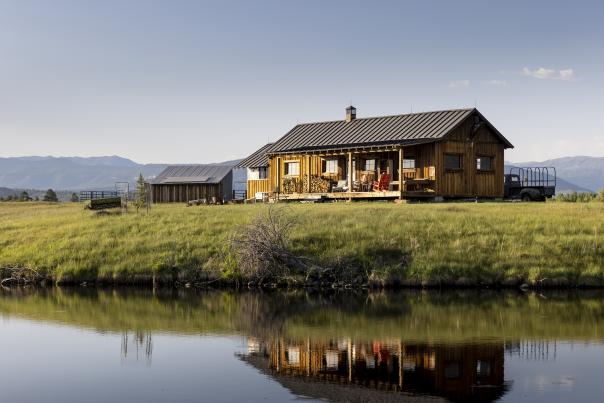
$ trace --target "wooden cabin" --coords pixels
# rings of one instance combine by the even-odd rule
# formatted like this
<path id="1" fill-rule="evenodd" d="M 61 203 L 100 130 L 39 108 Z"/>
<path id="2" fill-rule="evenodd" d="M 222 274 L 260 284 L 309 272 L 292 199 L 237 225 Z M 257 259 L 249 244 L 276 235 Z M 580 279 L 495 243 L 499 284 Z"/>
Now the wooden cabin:
<path id="1" fill-rule="evenodd" d="M 280 199 L 299 200 L 317 198 L 347 199 L 358 198 L 428 198 L 432 199 L 455 198 L 501 198 L 504 194 L 504 150 L 514 146 L 476 109 L 459 109 L 369 118 L 356 118 L 356 108 L 349 106 L 344 120 L 298 124 L 275 143 L 258 151 L 267 161 L 267 178 L 248 178 L 248 195 L 259 189 L 267 190 Z"/>
<path id="2" fill-rule="evenodd" d="M 232 166 L 216 165 L 175 165 L 169 166 L 150 182 L 152 203 L 187 202 L 193 200 L 204 200 L 209 203 L 223 203 L 232 199 Z"/>

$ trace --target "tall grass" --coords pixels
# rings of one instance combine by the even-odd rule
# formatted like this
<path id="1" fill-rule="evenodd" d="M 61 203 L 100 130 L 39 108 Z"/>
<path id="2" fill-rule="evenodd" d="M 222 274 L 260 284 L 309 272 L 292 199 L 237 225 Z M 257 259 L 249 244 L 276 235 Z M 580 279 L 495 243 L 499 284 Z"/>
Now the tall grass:
<path id="1" fill-rule="evenodd" d="M 291 204 L 284 208 L 297 219 L 290 233 L 292 253 L 309 258 L 320 265 L 353 267 L 376 281 L 397 279 L 409 284 L 508 284 L 561 285 L 604 285 L 604 203 L 517 203 L 425 204 L 399 205 L 375 203 Z M 98 216 L 94 212 L 84 211 L 79 204 L 1 203 L 0 208 L 0 267 L 22 266 L 33 268 L 57 280 L 89 281 L 94 280 L 135 282 L 148 280 L 153 277 L 187 280 L 191 278 L 232 278 L 234 262 L 228 240 L 234 230 L 268 208 L 263 205 L 240 205 L 185 207 L 181 205 L 156 205 L 149 214 L 132 212 L 122 215 Z"/>

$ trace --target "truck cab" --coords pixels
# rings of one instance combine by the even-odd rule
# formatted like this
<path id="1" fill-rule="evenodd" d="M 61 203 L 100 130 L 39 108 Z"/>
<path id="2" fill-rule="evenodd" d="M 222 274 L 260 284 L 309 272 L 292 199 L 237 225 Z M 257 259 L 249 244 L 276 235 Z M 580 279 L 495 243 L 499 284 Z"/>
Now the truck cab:
<path id="1" fill-rule="evenodd" d="M 556 179 L 556 171 L 554 167 L 512 167 L 509 173 L 504 176 L 504 197 L 507 199 L 518 199 L 524 201 L 543 201 L 555 195 Z"/>

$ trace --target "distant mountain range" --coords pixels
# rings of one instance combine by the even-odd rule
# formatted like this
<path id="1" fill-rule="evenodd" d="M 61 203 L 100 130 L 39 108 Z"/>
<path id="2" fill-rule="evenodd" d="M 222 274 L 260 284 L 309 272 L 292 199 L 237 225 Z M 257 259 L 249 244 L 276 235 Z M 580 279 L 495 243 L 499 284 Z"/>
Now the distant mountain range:
<path id="1" fill-rule="evenodd" d="M 113 190 L 116 182 L 129 182 L 133 186 L 140 173 L 146 178 L 152 178 L 161 172 L 168 164 L 140 164 L 128 159 L 117 156 L 87 157 L 47 157 L 34 156 L 30 157 L 16 157 L 0 158 L 0 187 L 15 189 L 46 189 L 51 188 L 57 190 Z M 222 162 L 221 164 L 235 165 L 239 160 Z"/>
<path id="2" fill-rule="evenodd" d="M 133 186 L 140 172 L 146 178 L 155 177 L 169 164 L 140 164 L 128 159 L 117 156 L 89 157 L 34 157 L 16 157 L 0 158 L 0 194 L 7 195 L 22 189 L 48 189 L 77 191 L 82 190 L 113 190 L 116 182 L 129 182 Z M 540 162 L 506 163 L 506 173 L 510 166 L 552 166 L 556 168 L 558 179 L 557 192 L 582 191 L 596 191 L 604 187 L 604 157 L 592 157 L 579 156 L 559 158 Z M 241 172 L 237 172 L 234 179 L 235 189 L 245 189 L 245 175 Z M 235 165 L 239 160 L 222 162 L 221 164 Z"/>
<path id="3" fill-rule="evenodd" d="M 565 157 L 548 160 L 540 162 L 530 162 L 514 163 L 511 165 L 520 166 L 552 166 L 556 168 L 558 178 L 562 178 L 566 182 L 574 185 L 586 190 L 597 191 L 604 188 L 604 157 L 574 156 L 576 157 Z"/>

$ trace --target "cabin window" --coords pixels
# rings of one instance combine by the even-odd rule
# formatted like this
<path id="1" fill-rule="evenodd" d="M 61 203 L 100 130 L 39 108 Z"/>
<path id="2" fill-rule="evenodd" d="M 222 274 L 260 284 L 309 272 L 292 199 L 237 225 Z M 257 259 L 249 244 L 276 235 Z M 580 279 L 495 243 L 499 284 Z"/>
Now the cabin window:
<path id="1" fill-rule="evenodd" d="M 415 159 L 403 159 L 403 169 L 415 169 Z"/>
<path id="2" fill-rule="evenodd" d="M 375 171 L 376 167 L 376 160 L 374 159 L 368 159 L 366 160 L 365 161 L 365 171 Z"/>
<path id="3" fill-rule="evenodd" d="M 337 174 L 338 172 L 338 160 L 336 159 L 326 159 L 328 160 L 323 160 L 323 171 L 324 173 Z"/>
<path id="4" fill-rule="evenodd" d="M 476 169 L 480 171 L 488 171 L 492 170 L 492 157 L 486 156 L 480 156 L 476 158 Z"/>
<path id="5" fill-rule="evenodd" d="M 299 365 L 300 361 L 300 348 L 296 347 L 288 347 L 287 351 L 286 352 L 286 359 L 288 364 L 291 365 Z"/>
<path id="6" fill-rule="evenodd" d="M 447 379 L 453 379 L 460 378 L 461 374 L 461 366 L 459 362 L 450 362 L 445 365 L 444 370 L 444 377 Z"/>
<path id="7" fill-rule="evenodd" d="M 289 162 L 285 162 L 285 170 L 284 174 L 287 176 L 298 176 L 300 173 L 300 163 L 297 161 L 291 161 Z"/>
<path id="8" fill-rule="evenodd" d="M 450 170 L 461 170 L 462 168 L 462 156 L 458 154 L 445 154 L 445 162 L 444 160 L 445 165 L 445 169 Z"/>
<path id="9" fill-rule="evenodd" d="M 476 369 L 476 373 L 479 378 L 483 378 L 488 377 L 491 375 L 491 367 L 490 362 L 482 360 L 478 360 L 477 362 Z"/>
<path id="10" fill-rule="evenodd" d="M 248 168 L 248 172 L 247 179 L 250 180 L 267 179 L 268 177 L 268 168 L 266 167 L 259 167 L 257 168 Z"/>

